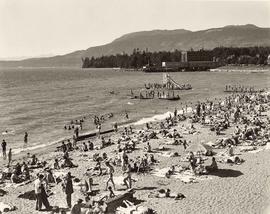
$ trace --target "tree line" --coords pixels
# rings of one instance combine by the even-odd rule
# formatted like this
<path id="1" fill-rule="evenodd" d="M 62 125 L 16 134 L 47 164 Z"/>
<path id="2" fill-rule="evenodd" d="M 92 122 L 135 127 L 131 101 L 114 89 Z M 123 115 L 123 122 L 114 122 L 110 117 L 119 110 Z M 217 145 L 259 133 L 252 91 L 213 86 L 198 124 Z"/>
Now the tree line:
<path id="1" fill-rule="evenodd" d="M 177 62 L 181 61 L 181 50 L 176 50 L 172 52 L 168 51 L 150 52 L 136 48 L 135 48 L 131 54 L 125 54 L 127 53 L 120 54 L 97 57 L 88 57 L 82 58 L 82 68 L 110 68 L 114 67 L 127 68 L 132 68 L 137 69 L 147 65 L 152 66 L 161 66 L 161 63 L 165 61 L 168 62 Z M 244 64 L 263 65 L 267 64 L 267 58 L 270 53 L 270 47 L 218 47 L 211 50 L 204 50 L 202 49 L 197 51 L 191 50 L 186 53 L 190 55 L 198 54 L 202 56 L 209 56 L 217 62 L 221 62 L 225 64 L 232 64 L 237 65 Z"/>

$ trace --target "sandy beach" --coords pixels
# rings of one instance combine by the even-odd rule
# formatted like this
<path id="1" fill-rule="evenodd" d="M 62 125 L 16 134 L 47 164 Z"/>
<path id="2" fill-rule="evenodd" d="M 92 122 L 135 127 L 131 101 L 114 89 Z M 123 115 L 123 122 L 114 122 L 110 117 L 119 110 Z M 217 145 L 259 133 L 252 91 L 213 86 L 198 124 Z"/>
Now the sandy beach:
<path id="1" fill-rule="evenodd" d="M 184 178 L 174 175 L 169 178 L 155 172 L 165 168 L 170 169 L 171 166 L 176 165 L 183 167 L 188 167 L 190 162 L 182 160 L 189 153 L 183 149 L 183 145 L 172 145 L 174 138 L 164 137 L 159 133 L 160 129 L 159 127 L 160 121 L 150 123 L 151 128 L 147 130 L 144 123 L 133 127 L 133 133 L 128 135 L 132 139 L 137 139 L 141 129 L 145 134 L 153 132 L 157 132 L 157 139 L 151 139 L 144 142 L 138 141 L 135 150 L 128 154 L 129 159 L 134 159 L 139 156 L 146 154 L 145 149 L 146 143 L 149 142 L 154 153 L 147 154 L 153 154 L 158 163 L 152 164 L 150 172 L 140 173 L 132 173 L 132 178 L 136 180 L 132 187 L 135 192 L 134 197 L 140 201 L 140 206 L 144 206 L 152 209 L 159 213 L 269 213 L 266 211 L 269 204 L 270 188 L 270 169 L 268 165 L 270 150 L 269 142 L 261 146 L 256 145 L 253 151 L 244 152 L 242 148 L 251 148 L 242 143 L 234 147 L 234 155 L 245 161 L 240 164 L 224 163 L 219 162 L 228 148 L 213 148 L 218 165 L 218 170 L 216 174 L 207 173 L 202 175 L 188 174 Z M 75 168 L 63 168 L 59 170 L 53 170 L 53 175 L 65 176 L 69 171 L 74 176 L 73 180 L 78 179 L 82 182 L 89 177 L 86 175 L 87 169 L 94 168 L 96 163 L 93 159 L 94 153 L 106 153 L 111 161 L 120 154 L 117 151 L 117 142 L 123 135 L 123 127 L 118 132 L 105 135 L 103 135 L 104 139 L 110 138 L 114 144 L 98 150 L 84 152 L 80 150 L 76 150 L 69 152 L 69 156 L 74 164 L 79 166 Z M 30 200 L 23 198 L 18 198 L 19 195 L 34 189 L 34 182 L 37 173 L 45 173 L 44 168 L 30 169 L 31 180 L 24 183 L 14 184 L 7 180 L 3 181 L 0 187 L 8 193 L 1 197 L 1 202 L 16 206 L 17 209 L 10 213 L 39 213 L 41 212 L 35 211 L 35 200 Z M 174 130 L 182 134 L 182 138 L 188 141 L 191 145 L 201 143 L 215 142 L 219 139 L 230 138 L 236 126 L 233 122 L 230 127 L 222 131 L 222 135 L 217 135 L 206 126 L 200 123 L 191 123 L 189 119 L 183 121 L 179 121 L 167 130 L 170 134 Z M 63 151 L 56 151 L 56 144 L 51 146 L 35 152 L 39 161 L 45 161 L 49 163 L 45 167 L 53 167 L 54 158 L 62 159 Z M 48 198 L 51 205 L 66 209 L 65 193 L 63 191 L 60 184 L 50 184 L 50 190 L 51 194 Z M 91 176 L 93 179 L 93 190 L 98 193 L 91 198 L 94 200 L 109 193 L 105 190 L 106 181 L 109 175 L 103 175 L 101 176 Z M 176 200 L 172 198 L 154 198 L 149 196 L 161 189 L 169 189 L 174 193 L 180 193 L 186 197 L 181 200 Z M 115 170 L 114 176 L 116 185 L 115 195 L 126 193 L 126 187 L 121 185 L 123 177 L 123 172 L 120 166 L 114 166 Z M 76 203 L 77 199 L 85 199 L 78 182 L 77 186 L 74 182 L 74 192 L 72 196 L 72 204 Z M 269 126 L 266 121 L 270 114 L 269 107 L 269 103 L 264 103 L 265 110 L 259 118 L 266 123 L 266 131 Z M 18 162 L 27 161 L 27 158 L 23 155 L 18 155 L 12 163 L 13 167 Z M 203 156 L 203 166 L 211 164 L 211 156 Z M 100 139 L 95 137 L 90 139 L 96 146 L 100 145 Z M 190 133 L 190 125 L 193 124 L 195 132 Z M 77 142 L 79 147 L 87 140 Z M 51 213 L 51 211 L 43 211 L 42 213 Z M 243 129 L 243 124 L 238 125 Z M 105 168 L 103 161 L 102 168 Z M 174 156 L 175 152 L 179 155 Z"/>

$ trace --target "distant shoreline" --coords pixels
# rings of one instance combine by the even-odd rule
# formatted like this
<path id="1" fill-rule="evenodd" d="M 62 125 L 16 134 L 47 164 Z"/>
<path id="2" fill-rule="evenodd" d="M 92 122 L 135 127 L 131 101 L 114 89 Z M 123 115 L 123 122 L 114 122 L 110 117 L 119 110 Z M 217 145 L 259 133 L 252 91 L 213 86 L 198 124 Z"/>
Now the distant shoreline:
<path id="1" fill-rule="evenodd" d="M 259 65 L 261 66 L 257 65 L 259 66 L 253 65 L 225 65 L 227 66 L 223 66 L 215 69 L 211 69 L 210 71 L 228 71 L 232 72 L 237 71 L 235 72 L 240 71 L 251 71 L 249 72 L 255 71 L 259 72 L 260 71 L 267 71 L 269 70 L 270 72 L 270 65 L 262 65 L 264 66 Z"/>
<path id="2" fill-rule="evenodd" d="M 108 68 L 84 68 L 73 66 L 66 66 L 60 67 L 62 66 L 42 67 L 37 67 L 33 66 L 33 67 L 26 66 L 12 67 L 13 66 L 7 67 L 1 67 L 0 65 L 0 70 L 4 70 L 21 69 L 64 69 L 62 68 L 69 69 L 73 69 L 92 70 L 103 70 L 103 69 L 115 71 L 128 72 L 140 72 L 144 71 L 140 68 L 136 69 L 137 68 L 114 68 L 116 67 Z M 236 71 L 243 71 L 241 70 L 250 71 L 263 71 L 270 70 L 270 65 L 227 65 L 213 69 L 207 70 L 210 71 L 231 71 L 229 72 Z M 191 71 L 191 72 L 195 72 L 197 71 Z M 189 71 L 185 71 L 185 72 L 189 72 Z M 197 72 L 201 72 L 202 71 L 198 71 Z"/>

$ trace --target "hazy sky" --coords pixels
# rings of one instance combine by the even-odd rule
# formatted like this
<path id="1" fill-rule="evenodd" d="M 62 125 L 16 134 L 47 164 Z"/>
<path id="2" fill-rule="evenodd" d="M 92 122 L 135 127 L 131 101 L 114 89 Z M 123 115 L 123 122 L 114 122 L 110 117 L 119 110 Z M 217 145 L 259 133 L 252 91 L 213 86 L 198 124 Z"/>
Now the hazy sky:
<path id="1" fill-rule="evenodd" d="M 249 23 L 257 25 L 261 27 L 270 27 L 270 1 L 205 1 L 201 0 L 195 1 L 167 0 L 0 0 L 0 58 L 12 58 L 20 56 L 31 56 L 64 54 L 72 51 L 108 43 L 120 36 L 126 33 L 143 30 L 164 29 L 179 29 L 198 30 L 234 24 L 245 24 Z"/>

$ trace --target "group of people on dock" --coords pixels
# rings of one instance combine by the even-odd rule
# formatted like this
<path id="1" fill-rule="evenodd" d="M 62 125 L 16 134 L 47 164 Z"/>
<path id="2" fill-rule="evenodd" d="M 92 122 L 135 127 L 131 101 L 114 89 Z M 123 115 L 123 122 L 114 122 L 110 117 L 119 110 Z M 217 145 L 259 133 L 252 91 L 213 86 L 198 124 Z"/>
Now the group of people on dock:
<path id="1" fill-rule="evenodd" d="M 145 84 L 145 88 L 148 89 L 158 90 L 162 89 L 173 90 L 188 90 L 192 89 L 192 86 L 189 84 L 176 85 L 169 82 L 164 84 L 156 83 L 151 83 Z"/>
<path id="2" fill-rule="evenodd" d="M 174 91 L 163 91 L 149 90 L 141 91 L 139 92 L 139 96 L 134 95 L 133 91 L 131 89 L 131 98 L 134 99 L 156 99 L 154 98 L 161 99 L 180 99 L 180 96 L 177 94 L 176 96 Z"/>

